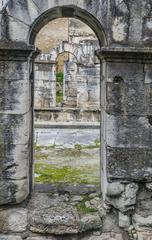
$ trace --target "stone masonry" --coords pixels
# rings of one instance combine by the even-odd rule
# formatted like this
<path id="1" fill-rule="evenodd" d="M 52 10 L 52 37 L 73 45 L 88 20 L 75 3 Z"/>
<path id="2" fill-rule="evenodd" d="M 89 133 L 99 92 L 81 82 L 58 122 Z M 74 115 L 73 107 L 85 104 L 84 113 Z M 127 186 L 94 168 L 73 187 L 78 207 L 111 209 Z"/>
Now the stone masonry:
<path id="1" fill-rule="evenodd" d="M 148 0 L 59 0 L 9 0 L 1 4 L 0 21 L 0 80 L 1 85 L 0 114 L 0 211 L 0 240 L 19 240 L 26 239 L 31 240 L 60 239 L 119 240 L 152 240 L 152 133 L 152 92 L 152 2 Z M 102 142 L 101 153 L 101 173 L 102 197 L 97 196 L 85 203 L 88 207 L 92 204 L 99 207 L 98 212 L 81 218 L 73 206 L 73 200 L 66 198 L 56 200 L 57 195 L 53 196 L 54 202 L 51 195 L 35 197 L 32 191 L 32 160 L 33 128 L 32 124 L 33 114 L 33 62 L 39 52 L 34 46 L 36 35 L 43 26 L 50 21 L 62 17 L 74 17 L 86 23 L 95 33 L 101 46 L 96 52 L 100 60 L 101 70 L 101 106 L 102 112 L 101 135 Z M 82 199 L 78 195 L 75 199 Z M 71 201 L 69 205 L 65 202 Z"/>

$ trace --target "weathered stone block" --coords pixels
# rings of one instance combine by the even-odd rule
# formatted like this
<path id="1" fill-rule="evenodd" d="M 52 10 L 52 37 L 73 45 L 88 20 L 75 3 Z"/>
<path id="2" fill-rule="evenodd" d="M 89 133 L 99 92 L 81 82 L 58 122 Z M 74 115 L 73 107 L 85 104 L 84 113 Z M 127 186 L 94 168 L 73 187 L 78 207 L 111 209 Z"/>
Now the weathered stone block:
<path id="1" fill-rule="evenodd" d="M 107 94 L 107 101 L 106 108 L 107 112 L 115 115 L 119 114 L 140 115 L 145 115 L 146 113 L 146 93 L 144 83 L 145 74 L 143 70 L 143 64 L 121 63 L 108 63 L 107 68 L 107 78 L 106 76 L 107 86 L 106 90 Z"/>
<path id="2" fill-rule="evenodd" d="M 21 240 L 23 239 L 19 236 L 13 235 L 4 235 L 0 234 L 0 240 Z"/>
<path id="3" fill-rule="evenodd" d="M 151 180 L 152 176 L 152 168 L 151 164 L 152 154 L 152 150 L 145 148 L 112 148 L 108 147 L 106 148 L 107 160 L 107 177 L 110 179 L 116 179 L 141 181 L 144 180 Z"/>
<path id="4" fill-rule="evenodd" d="M 120 234 L 116 233 L 103 233 L 99 236 L 95 236 L 85 237 L 81 239 L 83 240 L 124 240 L 124 239 L 121 233 Z"/>
<path id="5" fill-rule="evenodd" d="M 8 17 L 9 21 L 9 30 L 10 36 L 12 41 L 19 41 L 24 42 L 26 43 L 28 39 L 28 32 L 29 34 L 30 27 L 29 25 L 23 22 L 16 19 L 17 18 Z"/>
<path id="6" fill-rule="evenodd" d="M 27 210 L 22 208 L 14 208 L 10 209 L 5 209 L 0 211 L 0 232 L 13 232 L 17 233 L 26 231 L 27 229 Z"/>
<path id="7" fill-rule="evenodd" d="M 23 115 L 21 114 L 0 114 L 0 137 L 1 141 L 0 142 L 2 142 L 5 144 L 3 145 L 19 144 L 26 145 L 28 142 L 30 137 L 31 129 L 31 112 L 29 111 Z M 7 151 L 9 154 L 9 150 L 7 147 Z M 2 137 L 3 135 L 3 139 L 2 141 Z M 11 150 L 11 147 L 10 148 Z"/>
<path id="8" fill-rule="evenodd" d="M 10 203 L 14 204 L 22 202 L 24 200 L 25 200 L 29 193 L 29 181 L 28 179 L 12 180 L 12 181 L 4 179 L 0 181 L 0 205 L 8 204 Z"/>
<path id="9" fill-rule="evenodd" d="M 121 195 L 122 192 L 124 192 L 125 188 L 124 184 L 122 184 L 119 182 L 111 182 L 113 183 L 108 183 L 107 190 L 107 196 L 111 197 L 115 197 Z"/>
<path id="10" fill-rule="evenodd" d="M 29 79 L 25 80 L 14 80 L 0 79 L 0 111 L 14 111 L 16 114 L 16 112 L 23 113 L 27 112 L 29 109 L 31 100 L 30 97 L 30 90 Z"/>
<path id="11" fill-rule="evenodd" d="M 145 114 L 146 110 L 146 103 L 145 101 L 146 97 L 146 93 L 144 87 L 144 85 L 139 83 L 138 84 L 134 83 L 131 84 L 127 83 L 128 84 L 122 83 L 107 83 L 107 106 L 106 108 L 108 113 L 115 114 L 126 114 L 132 115 L 137 114 L 135 115 Z"/>
<path id="12" fill-rule="evenodd" d="M 152 192 L 152 182 L 150 183 L 146 183 L 145 186 L 148 191 Z"/>
<path id="13" fill-rule="evenodd" d="M 146 46 L 152 46 L 151 41 L 152 25 L 152 18 L 151 16 L 149 17 L 145 17 L 143 18 L 142 31 L 143 44 Z"/>
<path id="14" fill-rule="evenodd" d="M 28 67 L 28 62 L 24 61 L 2 61 L 1 59 L 0 64 L 0 79 L 4 80 L 5 78 L 9 83 L 9 79 L 12 83 L 18 80 L 23 80 L 27 81 L 29 76 Z"/>
<path id="15" fill-rule="evenodd" d="M 128 148 L 144 148 L 151 149 L 152 127 L 147 116 L 146 117 L 140 116 L 142 117 L 132 116 L 116 116 L 110 115 L 105 113 L 106 123 L 107 126 L 105 139 L 107 143 L 107 145 L 111 147 Z"/>
<path id="16" fill-rule="evenodd" d="M 131 183 L 126 185 L 125 190 L 121 195 L 122 196 L 114 197 L 107 197 L 107 202 L 115 208 L 122 212 L 123 213 L 124 213 L 130 210 L 134 210 L 136 202 L 136 197 L 138 189 L 138 185 L 135 183 Z"/>
<path id="17" fill-rule="evenodd" d="M 148 216 L 152 216 L 152 200 L 151 202 L 152 196 L 152 192 L 146 189 L 148 188 L 144 187 L 143 185 L 140 189 L 140 190 L 137 195 L 137 200 L 135 212 L 136 214 L 144 218 L 147 218 Z"/>
<path id="18" fill-rule="evenodd" d="M 17 180 L 22 179 L 27 177 L 29 173 L 29 145 L 27 144 L 16 145 L 4 146 L 7 150 L 8 148 L 8 152 L 5 152 L 4 150 L 4 155 L 2 155 L 0 157 L 0 168 L 1 166 L 0 173 L 2 178 L 5 179 L 10 179 Z M 3 152 L 1 153 L 3 154 Z"/>
<path id="19" fill-rule="evenodd" d="M 81 217 L 80 222 L 80 231 L 84 232 L 82 231 L 92 230 L 101 229 L 102 226 L 102 222 L 98 214 L 97 213 L 93 213 L 91 214 L 87 214 Z"/>
<path id="20" fill-rule="evenodd" d="M 126 229 L 130 229 L 129 228 L 131 224 L 131 220 L 130 216 L 125 215 L 120 212 L 119 213 L 119 227 Z"/>
<path id="21" fill-rule="evenodd" d="M 57 240 L 57 238 L 49 236 L 50 237 L 42 237 L 38 236 L 36 237 L 30 237 L 26 239 L 29 240 Z"/>
<path id="22" fill-rule="evenodd" d="M 119 228 L 118 215 L 117 211 L 115 209 L 114 211 L 110 211 L 109 213 L 107 212 L 102 218 L 103 225 L 102 230 L 103 233 L 114 233 L 112 232 L 117 233 L 121 233 L 121 229 Z"/>
<path id="23" fill-rule="evenodd" d="M 12 2 L 12 3 L 8 5 L 7 11 L 13 18 L 17 18 L 20 21 L 24 23 L 29 25 L 38 17 L 41 12 L 41 9 L 37 8 L 39 7 L 32 1 L 28 0 L 24 2 L 23 1 L 19 1 L 16 3 L 17 7 L 16 5 L 15 7 L 15 3 Z"/>
<path id="24" fill-rule="evenodd" d="M 46 233 L 59 235 L 68 234 L 75 234 L 79 232 L 79 225 L 76 212 L 75 211 L 72 207 L 67 207 L 63 208 L 59 207 L 54 207 L 52 208 L 46 209 L 34 211 L 35 212 L 30 212 L 30 230 L 33 232 L 46 234 Z"/>
<path id="25" fill-rule="evenodd" d="M 138 239 L 139 240 L 152 240 L 152 231 L 142 231 L 144 232 L 139 231 L 138 233 L 137 231 Z"/>
<path id="26" fill-rule="evenodd" d="M 152 226 L 152 215 L 145 217 L 142 216 L 137 214 L 134 214 L 132 219 L 133 223 L 133 225 L 137 231 L 142 231 L 142 229 L 149 230 L 151 230 Z"/>
<path id="27" fill-rule="evenodd" d="M 128 25 L 123 16 L 119 16 L 121 17 L 116 17 L 113 22 L 112 29 L 112 33 L 113 41 L 116 42 L 120 42 L 118 43 L 125 42 L 126 42 L 127 37 Z"/>

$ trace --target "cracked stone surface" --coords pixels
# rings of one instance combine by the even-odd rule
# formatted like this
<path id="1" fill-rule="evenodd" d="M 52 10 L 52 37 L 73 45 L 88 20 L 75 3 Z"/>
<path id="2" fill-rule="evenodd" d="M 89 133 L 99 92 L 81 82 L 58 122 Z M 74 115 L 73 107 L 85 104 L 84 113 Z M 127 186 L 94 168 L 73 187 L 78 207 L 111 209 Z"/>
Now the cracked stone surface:
<path id="1" fill-rule="evenodd" d="M 94 207 L 90 204 L 90 208 L 85 208 L 85 201 L 87 201 L 89 197 L 85 200 L 86 196 L 78 196 L 76 195 L 71 197 L 67 193 L 60 195 L 56 193 L 51 195 L 44 193 L 35 193 L 35 194 L 28 204 L 30 229 L 32 232 L 46 234 L 46 233 L 58 235 L 69 234 L 75 234 L 92 230 L 100 229 L 102 227 L 102 223 L 99 210 L 98 212 L 98 206 Z M 90 197 L 90 202 L 96 202 L 97 197 L 93 198 Z M 101 210 L 101 202 L 100 204 L 100 212 Z M 74 200 L 77 199 L 77 201 Z"/>
<path id="2" fill-rule="evenodd" d="M 10 232 L 8 231 L 15 232 L 19 232 L 21 233 L 27 230 L 28 220 L 27 215 L 28 217 L 28 214 L 27 209 L 21 208 L 9 208 L 11 209 L 6 209 L 0 210 L 0 232 Z"/>

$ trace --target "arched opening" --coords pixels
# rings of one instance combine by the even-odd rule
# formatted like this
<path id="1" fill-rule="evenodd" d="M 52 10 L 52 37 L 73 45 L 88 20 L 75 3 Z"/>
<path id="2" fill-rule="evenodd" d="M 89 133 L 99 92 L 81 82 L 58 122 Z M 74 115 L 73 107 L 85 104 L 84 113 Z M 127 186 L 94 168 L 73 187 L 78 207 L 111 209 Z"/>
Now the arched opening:
<path id="1" fill-rule="evenodd" d="M 87 11 L 78 7 L 75 5 L 68 5 L 64 6 L 61 6 L 50 9 L 45 12 L 36 19 L 33 24 L 29 33 L 29 44 L 34 45 L 35 41 L 35 39 L 39 31 L 49 22 L 56 19 L 61 18 L 75 18 L 81 21 L 91 28 L 92 30 L 95 34 L 98 39 L 100 46 L 106 46 L 107 44 L 107 39 L 104 31 L 104 27 L 102 26 L 101 22 L 99 22 L 97 18 L 96 18 L 91 14 Z"/>
<path id="2" fill-rule="evenodd" d="M 76 108 L 81 108 L 86 107 L 84 117 L 81 110 L 79 110 L 81 114 L 80 114 L 82 118 L 89 122 L 90 118 L 89 112 L 92 107 L 92 118 L 98 122 L 98 126 L 96 126 L 90 122 L 89 126 L 92 132 L 97 127 L 98 129 L 98 136 L 94 140 L 94 145 L 88 147 L 91 149 L 100 148 L 100 133 L 99 129 L 100 121 L 100 77 L 100 63 L 95 56 L 95 50 L 97 50 L 101 44 L 104 45 L 106 44 L 105 37 L 100 24 L 96 19 L 89 14 L 78 8 L 74 6 L 70 7 L 62 7 L 56 8 L 44 14 L 35 22 L 33 26 L 33 30 L 30 35 L 29 41 L 31 44 L 35 44 L 36 37 L 41 28 L 48 22 L 57 19 L 68 17 L 72 18 L 81 20 L 95 32 L 96 39 L 95 48 L 93 48 L 94 40 L 88 38 L 79 40 L 78 44 L 80 45 L 79 49 L 77 52 L 80 61 L 77 65 L 77 83 L 79 83 L 79 87 L 77 90 Z M 92 82 L 94 81 L 89 81 L 89 73 L 91 73 L 90 77 L 95 79 L 95 73 L 93 65 L 94 64 L 98 73 L 98 86 Z M 77 153 L 80 153 L 83 147 L 78 143 L 74 144 L 74 147 Z M 45 115 L 44 111 L 42 111 L 43 119 L 50 120 L 50 116 Z M 74 72 L 74 63 L 68 64 L 71 66 L 68 70 Z M 37 119 L 42 119 L 38 112 L 38 109 L 34 109 L 37 110 L 35 114 Z M 69 117 L 71 121 L 71 116 L 73 114 L 75 119 L 78 112 L 72 113 L 70 111 Z M 98 166 L 98 174 L 95 173 L 96 177 L 99 174 L 100 176 L 100 162 Z M 37 132 L 36 134 L 35 140 L 36 144 L 39 138 Z M 56 118 L 57 114 L 53 114 L 53 119 L 57 123 Z M 82 80 L 81 78 L 85 73 L 88 77 Z M 69 38 L 73 42 L 72 36 L 71 35 L 68 39 L 69 42 Z M 94 95 L 97 89 L 98 97 Z M 55 144 L 52 144 L 49 146 L 54 148 Z M 100 177 L 98 177 L 98 185 L 100 182 Z M 95 103 L 97 109 L 93 109 Z M 37 178 L 39 178 L 38 174 L 40 173 L 36 172 Z M 39 127 L 39 122 L 35 124 Z M 36 149 L 40 149 L 38 145 Z M 89 56 L 89 51 L 92 51 Z M 92 101 L 88 102 L 90 98 Z M 69 11 L 73 8 L 72 12 Z M 72 103 L 70 95 L 70 101 Z M 92 57 L 89 59 L 90 55 Z M 80 123 L 82 121 L 79 119 Z M 86 129 L 86 126 L 83 128 Z M 93 152 L 92 155 L 93 158 Z"/>

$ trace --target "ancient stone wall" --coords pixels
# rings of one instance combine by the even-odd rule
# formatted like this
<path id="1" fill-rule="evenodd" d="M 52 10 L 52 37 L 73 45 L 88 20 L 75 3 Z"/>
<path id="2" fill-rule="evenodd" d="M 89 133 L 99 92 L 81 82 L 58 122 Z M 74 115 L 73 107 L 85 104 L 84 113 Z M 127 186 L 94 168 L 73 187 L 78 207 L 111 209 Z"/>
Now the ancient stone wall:
<path id="1" fill-rule="evenodd" d="M 35 84 L 34 97 L 34 105 L 36 109 L 55 107 L 56 105 L 56 66 L 54 61 L 51 61 L 50 56 L 51 55 L 43 54 L 39 56 L 38 56 L 35 62 L 34 67 L 35 65 L 34 72 L 34 76 L 35 74 L 34 80 Z"/>
<path id="2" fill-rule="evenodd" d="M 58 226 L 61 234 L 68 233 L 71 239 L 78 238 L 69 234 L 77 234 L 85 228 L 85 233 L 94 225 L 86 217 L 81 220 L 73 208 L 65 208 L 65 218 L 58 200 L 58 206 L 50 210 L 50 203 L 45 198 L 41 208 L 27 216 L 26 203 L 22 201 L 27 199 L 32 185 L 32 130 L 31 123 L 33 105 L 32 101 L 33 95 L 33 72 L 32 65 L 33 59 L 36 55 L 35 49 L 28 44 L 33 44 L 38 31 L 49 21 L 61 17 L 76 17 L 83 21 L 94 30 L 100 42 L 100 49 L 98 55 L 102 64 L 101 84 L 102 94 L 101 106 L 102 110 L 102 127 L 101 131 L 102 141 L 101 155 L 102 161 L 101 165 L 102 175 L 101 179 L 104 204 L 104 211 L 101 207 L 100 216 L 92 216 L 91 220 L 95 218 L 99 224 L 97 228 L 101 231 L 87 238 L 90 239 L 125 239 L 152 240 L 151 186 L 152 180 L 151 158 L 152 154 L 151 133 L 151 82 L 152 77 L 151 68 L 152 61 L 151 14 L 152 3 L 148 0 L 125 1 L 121 0 L 99 0 L 95 1 L 91 0 L 52 0 L 19 0 L 15 1 L 11 0 L 1 13 L 0 46 L 1 91 L 0 134 L 1 159 L 0 164 L 1 173 L 0 182 L 0 204 L 5 206 L 1 207 L 1 239 L 25 239 L 31 236 L 40 239 L 55 238 L 44 234 L 58 234 L 53 226 Z M 16 206 L 8 206 L 8 204 L 20 204 L 20 212 Z M 35 229 L 43 235 L 33 236 Z M 44 202 L 49 204 L 47 210 L 43 209 Z M 22 228 L 16 224 L 22 220 Z M 63 235 L 57 239 L 64 239 Z M 102 229 L 100 222 L 102 218 Z M 68 212 L 68 222 L 66 219 Z M 26 221 L 30 218 L 30 223 Z"/>
<path id="3" fill-rule="evenodd" d="M 86 36 L 81 33 L 81 35 L 77 34 L 75 39 L 73 35 L 73 42 L 61 42 L 57 47 L 50 50 L 50 54 L 42 54 L 38 56 L 35 62 L 35 99 L 34 104 L 36 111 L 35 117 L 41 120 L 46 120 L 46 114 L 48 120 L 59 121 L 67 121 L 70 119 L 73 121 L 82 121 L 86 118 L 86 121 L 95 121 L 100 118 L 100 110 L 99 112 L 100 104 L 100 65 L 94 53 L 98 46 L 98 40 L 85 39 Z M 63 82 L 63 101 L 59 104 L 62 106 L 58 106 L 56 99 L 56 90 L 57 92 L 56 81 L 57 81 L 56 76 L 57 67 L 56 63 L 58 55 L 66 52 L 71 53 L 68 60 L 64 61 Z M 69 112 L 72 112 L 73 117 L 69 118 L 70 117 Z M 78 40 L 77 38 L 82 40 L 76 44 Z M 78 114 L 79 111 L 82 114 Z M 67 114 L 67 120 L 65 117 Z"/>

